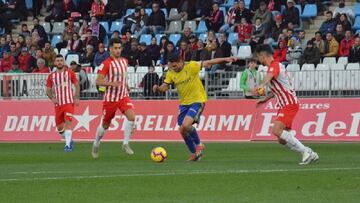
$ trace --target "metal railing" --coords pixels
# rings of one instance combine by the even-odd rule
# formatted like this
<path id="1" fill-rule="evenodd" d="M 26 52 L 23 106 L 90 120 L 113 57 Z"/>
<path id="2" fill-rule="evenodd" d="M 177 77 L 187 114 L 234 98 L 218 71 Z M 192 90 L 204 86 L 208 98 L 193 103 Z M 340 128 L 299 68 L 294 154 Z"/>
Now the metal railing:
<path id="1" fill-rule="evenodd" d="M 360 70 L 326 70 L 322 71 L 318 71 L 302 71 L 288 72 L 293 80 L 294 87 L 299 97 L 360 97 Z M 0 74 L 0 99 L 47 99 L 46 92 L 46 81 L 49 74 Z M 241 72 L 237 71 L 233 71 L 219 72 L 212 74 L 203 70 L 200 74 L 204 87 L 208 95 L 209 99 L 229 99 L 244 98 L 244 93 L 240 88 Z M 159 72 L 149 76 L 144 72 L 136 72 L 132 73 L 128 73 L 128 83 L 130 90 L 130 95 L 132 99 L 178 99 L 176 90 L 174 86 L 167 92 L 163 94 L 153 94 L 151 87 L 155 84 L 161 84 L 164 78 L 165 73 Z M 103 94 L 95 84 L 97 74 L 87 74 L 88 79 L 90 84 L 88 88 L 81 91 L 81 99 L 88 99 L 101 100 Z"/>

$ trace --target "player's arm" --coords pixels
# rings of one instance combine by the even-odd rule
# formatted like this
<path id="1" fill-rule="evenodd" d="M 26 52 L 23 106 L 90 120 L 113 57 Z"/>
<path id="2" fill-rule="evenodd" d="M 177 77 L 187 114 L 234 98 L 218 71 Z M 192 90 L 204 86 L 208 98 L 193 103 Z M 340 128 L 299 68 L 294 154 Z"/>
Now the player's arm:
<path id="1" fill-rule="evenodd" d="M 99 73 L 96 80 L 96 85 L 99 86 L 111 86 L 116 87 L 121 86 L 121 82 L 117 81 L 113 82 L 107 82 L 105 79 L 105 75 Z"/>
<path id="2" fill-rule="evenodd" d="M 202 67 L 208 68 L 212 68 L 210 67 L 215 64 L 219 64 L 224 62 L 228 62 L 228 63 L 237 61 L 239 59 L 236 57 L 226 57 L 224 58 L 217 58 L 209 60 L 203 61 L 202 63 Z"/>
<path id="3" fill-rule="evenodd" d="M 77 82 L 74 84 L 75 88 L 75 96 L 74 97 L 75 101 L 75 105 L 78 106 L 79 105 L 80 95 L 80 86 L 78 82 Z"/>
<path id="4" fill-rule="evenodd" d="M 263 88 L 271 81 L 274 76 L 274 74 L 270 72 L 271 73 L 267 73 L 263 79 L 262 83 L 261 84 L 258 88 Z"/>
<path id="5" fill-rule="evenodd" d="M 169 84 L 165 83 L 164 83 L 160 86 L 158 85 L 154 85 L 153 87 L 153 91 L 154 93 L 161 92 L 163 92 L 161 93 L 165 92 L 170 89 L 170 88 Z"/>
<path id="6" fill-rule="evenodd" d="M 263 103 L 265 103 L 269 100 L 274 97 L 274 95 L 271 91 L 267 96 L 258 100 L 257 99 L 256 105 L 258 106 Z"/>

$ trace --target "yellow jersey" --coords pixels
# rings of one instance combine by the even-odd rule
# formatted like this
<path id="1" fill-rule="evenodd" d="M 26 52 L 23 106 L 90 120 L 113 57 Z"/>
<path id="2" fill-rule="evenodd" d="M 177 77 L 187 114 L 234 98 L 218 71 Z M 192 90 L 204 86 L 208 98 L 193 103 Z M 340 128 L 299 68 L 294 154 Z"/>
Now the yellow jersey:
<path id="1" fill-rule="evenodd" d="M 176 72 L 170 69 L 166 74 L 164 82 L 168 84 L 175 84 L 179 96 L 180 104 L 183 105 L 189 105 L 195 103 L 203 103 L 207 101 L 207 95 L 205 91 L 204 87 L 200 79 L 199 74 L 201 67 L 199 63 L 195 61 L 191 61 L 184 64 L 184 68 L 180 72 Z"/>

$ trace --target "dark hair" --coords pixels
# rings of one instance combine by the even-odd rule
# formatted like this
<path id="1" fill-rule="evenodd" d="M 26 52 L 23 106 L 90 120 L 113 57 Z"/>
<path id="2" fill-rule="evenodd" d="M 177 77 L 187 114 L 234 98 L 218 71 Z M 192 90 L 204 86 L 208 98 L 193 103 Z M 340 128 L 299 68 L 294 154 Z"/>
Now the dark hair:
<path id="1" fill-rule="evenodd" d="M 171 63 L 175 62 L 179 62 L 181 58 L 180 57 L 179 53 L 178 52 L 175 52 L 171 53 L 168 57 L 168 61 Z"/>
<path id="2" fill-rule="evenodd" d="M 25 24 L 20 25 L 23 27 L 28 25 L 24 23 Z"/>
<path id="3" fill-rule="evenodd" d="M 331 14 L 332 16 L 333 12 L 331 11 L 327 11 L 326 14 Z"/>
<path id="4" fill-rule="evenodd" d="M 59 54 L 55 56 L 57 57 L 55 58 L 64 58 L 63 55 Z"/>
<path id="5" fill-rule="evenodd" d="M 39 22 L 39 18 L 35 17 L 34 16 L 33 20 L 38 20 Z"/>
<path id="6" fill-rule="evenodd" d="M 112 38 L 111 40 L 110 38 L 109 47 L 113 47 L 115 43 L 116 44 L 121 44 L 121 40 L 117 38 Z"/>
<path id="7" fill-rule="evenodd" d="M 225 38 L 228 38 L 228 34 L 225 32 L 221 32 L 218 34 L 224 34 Z"/>
<path id="8" fill-rule="evenodd" d="M 171 44 L 171 45 L 175 46 L 173 42 L 172 41 L 168 41 L 167 45 Z"/>
<path id="9" fill-rule="evenodd" d="M 320 34 L 321 35 L 323 34 L 319 31 L 317 31 L 316 33 L 315 31 L 315 35 Z"/>
<path id="10" fill-rule="evenodd" d="M 261 44 L 257 46 L 255 52 L 257 54 L 264 53 L 268 55 L 272 55 L 273 54 L 272 51 L 272 47 L 271 49 L 270 45 L 266 44 Z"/>

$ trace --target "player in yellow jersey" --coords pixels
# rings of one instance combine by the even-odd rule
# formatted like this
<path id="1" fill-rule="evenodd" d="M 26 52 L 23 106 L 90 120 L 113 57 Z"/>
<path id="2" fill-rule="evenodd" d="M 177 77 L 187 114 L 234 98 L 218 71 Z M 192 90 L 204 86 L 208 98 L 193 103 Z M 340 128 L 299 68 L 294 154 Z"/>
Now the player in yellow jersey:
<path id="1" fill-rule="evenodd" d="M 222 58 L 198 62 L 194 61 L 184 62 L 177 52 L 169 56 L 169 69 L 166 75 L 164 82 L 161 86 L 155 85 L 153 87 L 153 92 L 164 92 L 168 90 L 171 84 L 175 85 L 178 93 L 180 102 L 178 120 L 179 130 L 191 154 L 189 161 L 196 161 L 200 160 L 203 152 L 204 146 L 201 142 L 195 128 L 193 126 L 194 123 L 198 123 L 204 108 L 204 105 L 207 100 L 207 95 L 200 79 L 199 73 L 202 67 L 209 68 L 214 64 L 218 64 L 224 62 L 233 62 L 238 59 L 234 57 Z"/>

